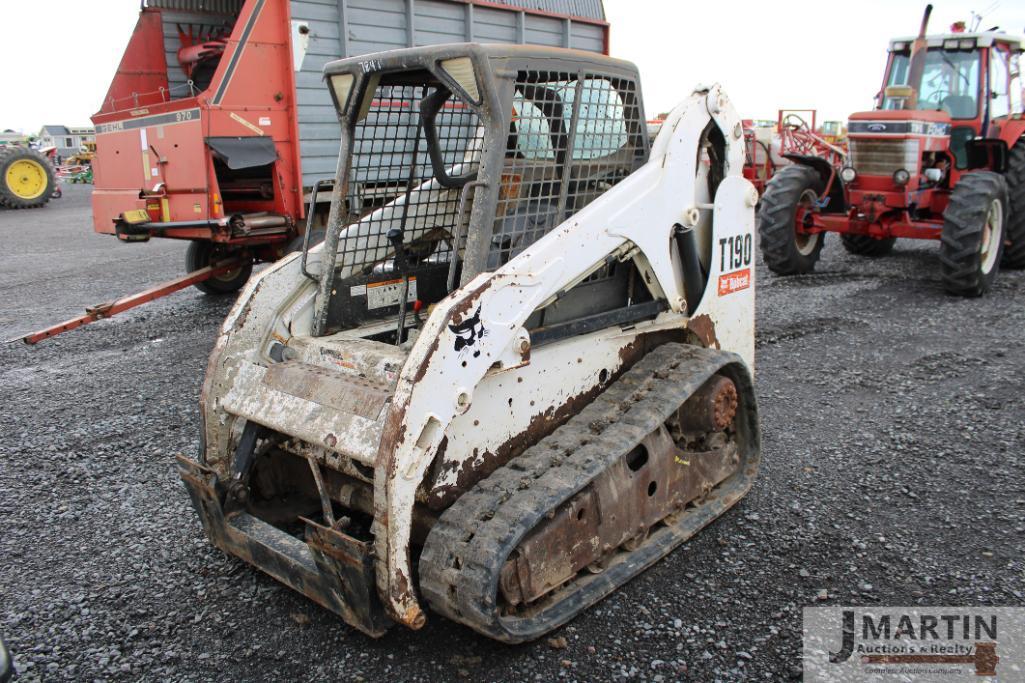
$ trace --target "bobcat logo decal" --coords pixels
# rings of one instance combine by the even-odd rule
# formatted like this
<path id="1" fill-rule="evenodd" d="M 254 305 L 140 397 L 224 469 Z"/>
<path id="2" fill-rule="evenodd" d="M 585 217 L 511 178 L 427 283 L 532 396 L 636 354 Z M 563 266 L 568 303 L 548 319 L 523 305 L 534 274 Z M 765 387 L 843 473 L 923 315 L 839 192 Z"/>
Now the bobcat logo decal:
<path id="1" fill-rule="evenodd" d="M 456 335 L 454 347 L 454 350 L 462 355 L 465 350 L 476 345 L 477 341 L 488 335 L 488 332 L 481 323 L 480 316 L 481 310 L 479 306 L 473 316 L 456 325 L 448 325 L 449 329 Z M 480 349 L 478 348 L 473 350 L 473 357 L 480 357 Z"/>

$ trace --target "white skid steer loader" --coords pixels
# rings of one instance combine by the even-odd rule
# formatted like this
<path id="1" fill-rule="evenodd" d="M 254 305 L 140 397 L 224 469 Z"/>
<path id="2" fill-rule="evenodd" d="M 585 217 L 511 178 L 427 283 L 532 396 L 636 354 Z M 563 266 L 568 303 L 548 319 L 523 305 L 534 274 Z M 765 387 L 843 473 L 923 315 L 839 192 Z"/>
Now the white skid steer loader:
<path id="1" fill-rule="evenodd" d="M 535 47 L 459 44 L 400 50 L 333 62 L 324 69 L 343 127 L 325 242 L 267 268 L 249 283 L 224 324 L 210 360 L 201 400 L 204 429 L 198 460 L 179 457 L 180 472 L 212 543 L 308 596 L 368 635 L 379 636 L 394 622 L 420 629 L 426 607 L 503 642 L 529 641 L 560 626 L 657 561 L 737 502 L 751 487 L 759 462 L 759 431 L 752 377 L 754 346 L 753 187 L 741 177 L 745 145 L 740 120 L 719 86 L 698 88 L 672 112 L 649 149 L 637 70 L 631 63 L 577 51 Z"/>

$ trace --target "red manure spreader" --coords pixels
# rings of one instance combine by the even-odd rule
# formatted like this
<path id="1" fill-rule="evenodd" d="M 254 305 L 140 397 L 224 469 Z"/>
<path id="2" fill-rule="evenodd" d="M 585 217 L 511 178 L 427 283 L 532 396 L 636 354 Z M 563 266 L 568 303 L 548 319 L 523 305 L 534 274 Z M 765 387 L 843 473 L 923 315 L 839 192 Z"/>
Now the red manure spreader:
<path id="1" fill-rule="evenodd" d="M 608 54 L 608 25 L 601 0 L 575 0 L 570 14 L 563 0 L 152 0 L 144 0 L 137 25 L 93 123 L 97 126 L 93 205 L 94 231 L 132 243 L 158 238 L 189 240 L 184 276 L 123 299 L 89 308 L 84 315 L 23 337 L 30 344 L 193 285 L 210 294 L 234 293 L 246 283 L 255 263 L 274 261 L 300 246 L 307 230 L 314 241 L 322 237 L 342 138 L 337 113 L 323 80 L 323 65 L 339 58 L 413 46 L 457 42 L 514 43 L 568 48 Z M 392 160 L 379 175 L 351 187 L 346 208 L 355 217 L 387 201 L 409 178 L 389 177 L 388 168 L 399 169 L 414 150 L 397 146 L 400 141 L 383 139 L 363 153 L 388 155 Z M 414 125 L 414 118 L 400 98 L 371 103 Z"/>

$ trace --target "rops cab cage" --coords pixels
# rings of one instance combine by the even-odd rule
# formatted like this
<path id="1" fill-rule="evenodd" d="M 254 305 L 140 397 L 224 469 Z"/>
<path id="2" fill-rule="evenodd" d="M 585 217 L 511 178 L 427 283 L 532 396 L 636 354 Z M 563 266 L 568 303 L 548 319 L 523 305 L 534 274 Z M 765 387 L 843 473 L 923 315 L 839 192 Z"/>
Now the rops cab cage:
<path id="1" fill-rule="evenodd" d="M 328 65 L 326 73 L 342 121 L 342 148 L 325 243 L 316 277 L 320 283 L 313 334 L 328 334 L 403 311 L 408 304 L 431 305 L 478 273 L 499 267 L 637 168 L 647 157 L 647 137 L 642 129 L 635 74 L 607 59 L 598 71 L 593 56 L 552 50 L 457 44 L 433 49 L 426 60 L 422 51 L 400 51 Z M 402 315 L 394 334 L 403 338 L 414 317 Z M 594 275 L 595 280 L 614 277 L 611 271 Z"/>

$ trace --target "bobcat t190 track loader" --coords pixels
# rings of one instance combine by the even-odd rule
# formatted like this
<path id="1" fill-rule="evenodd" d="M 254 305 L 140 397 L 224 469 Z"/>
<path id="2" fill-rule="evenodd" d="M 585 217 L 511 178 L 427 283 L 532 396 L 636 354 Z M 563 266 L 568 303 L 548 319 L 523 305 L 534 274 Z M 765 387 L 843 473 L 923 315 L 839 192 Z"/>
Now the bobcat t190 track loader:
<path id="1" fill-rule="evenodd" d="M 344 129 L 325 242 L 267 268 L 249 283 L 223 326 L 209 364 L 201 401 L 204 429 L 200 459 L 178 458 L 181 474 L 211 541 L 313 599 L 369 635 L 380 636 L 393 621 L 419 629 L 427 607 L 497 639 L 513 643 L 533 639 L 563 624 L 654 563 L 734 504 L 751 486 L 759 460 L 759 431 L 751 376 L 754 348 L 753 188 L 741 175 L 745 152 L 741 122 L 719 86 L 698 88 L 671 113 L 649 150 L 638 73 L 630 63 L 574 50 L 460 44 L 400 50 L 330 63 L 324 70 Z"/>

